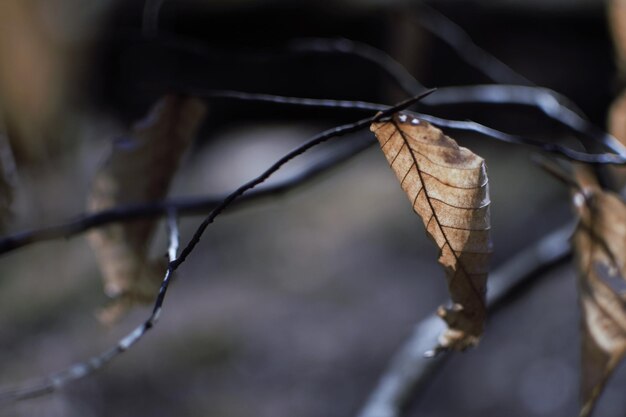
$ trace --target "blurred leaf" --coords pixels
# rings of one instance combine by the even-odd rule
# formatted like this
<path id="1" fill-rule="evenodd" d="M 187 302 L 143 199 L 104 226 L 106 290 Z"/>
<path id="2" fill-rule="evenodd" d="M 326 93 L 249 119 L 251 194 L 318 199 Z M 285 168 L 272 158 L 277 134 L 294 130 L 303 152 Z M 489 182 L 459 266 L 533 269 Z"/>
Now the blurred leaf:
<path id="1" fill-rule="evenodd" d="M 56 124 L 66 98 L 68 62 L 64 47 L 46 22 L 40 2 L 29 0 L 3 0 L 0 4 L 0 107 L 15 142 L 16 151 L 27 160 L 42 160 L 46 155 L 48 144 L 44 138 L 52 136 L 48 130 Z"/>
<path id="2" fill-rule="evenodd" d="M 449 310 L 441 306 L 437 313 L 447 322 L 448 328 L 439 338 L 440 349 L 450 349 L 462 350 L 477 344 L 483 332 L 486 315 L 485 299 L 488 264 L 491 251 L 488 182 L 484 160 L 467 149 L 458 146 L 456 142 L 428 123 L 414 118 L 406 114 L 397 114 L 389 121 L 374 123 L 370 129 L 376 134 L 385 155 L 413 206 L 416 213 L 421 217 L 427 232 L 440 249 L 439 262 L 444 268 L 453 305 Z"/>
<path id="3" fill-rule="evenodd" d="M 609 377 L 626 352 L 626 206 L 616 193 L 603 191 L 597 183 L 590 170 L 580 167 L 576 173 L 576 181 L 579 187 L 574 194 L 573 199 L 574 205 L 580 218 L 578 226 L 573 238 L 579 274 L 579 294 L 583 317 L 582 328 L 582 378 L 581 393 L 583 404 L 580 415 L 589 416 Z"/>
<path id="4" fill-rule="evenodd" d="M 616 98 L 612 103 L 609 110 L 608 121 L 608 131 L 626 147 L 626 92 L 624 92 Z M 617 187 L 620 188 L 626 185 L 626 167 L 617 165 L 609 167 L 615 178 Z"/>
<path id="5" fill-rule="evenodd" d="M 611 30 L 616 57 L 620 75 L 622 79 L 626 76 L 626 0 L 608 0 L 608 18 Z"/>
<path id="6" fill-rule="evenodd" d="M 7 127 L 17 159 L 22 162 L 33 163 L 43 163 L 55 152 L 66 151 L 66 146 L 73 143 L 71 124 L 78 113 L 70 109 L 72 100 L 81 92 L 81 70 L 89 56 L 88 49 L 100 26 L 99 22 L 114 1 L 110 0 L 96 0 L 85 2 L 78 0 L 1 0 L 0 5 L 0 115 Z"/>
<path id="7" fill-rule="evenodd" d="M 181 157 L 191 142 L 206 112 L 205 104 L 197 99 L 169 95 L 160 100 L 146 117 L 135 125 L 130 135 L 116 141 L 111 155 L 95 176 L 88 202 L 88 211 L 98 211 L 120 205 L 158 201 L 166 196 L 170 182 L 178 167 Z M 147 302 L 153 298 L 161 280 L 165 267 L 165 261 L 147 261 L 147 253 L 157 220 L 138 220 L 133 222 L 108 226 L 89 233 L 89 241 L 96 254 L 105 281 L 105 292 L 119 301 L 102 315 L 103 321 L 112 321 L 130 305 L 136 302 Z"/>
<path id="8" fill-rule="evenodd" d="M 608 6 L 608 19 L 610 25 L 619 77 L 622 81 L 626 80 L 626 0 L 609 0 L 607 4 Z M 609 110 L 608 121 L 608 127 L 609 133 L 616 137 L 622 144 L 626 145 L 626 93 L 622 92 L 613 102 Z M 617 186 L 622 187 L 626 184 L 626 168 L 619 166 L 612 166 L 611 170 L 615 176 L 617 181 Z"/>

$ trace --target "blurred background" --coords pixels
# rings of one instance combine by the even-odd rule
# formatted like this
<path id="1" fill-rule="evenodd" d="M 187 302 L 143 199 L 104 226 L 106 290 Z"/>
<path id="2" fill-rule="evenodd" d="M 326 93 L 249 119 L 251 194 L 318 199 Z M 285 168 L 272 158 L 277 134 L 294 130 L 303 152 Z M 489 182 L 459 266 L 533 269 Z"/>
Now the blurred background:
<path id="1" fill-rule="evenodd" d="M 395 102 L 404 96 L 375 64 L 360 57 L 343 53 L 294 52 L 292 41 L 305 38 L 346 38 L 382 49 L 398 60 L 426 87 L 488 83 L 493 81 L 462 59 L 456 50 L 422 27 L 441 13 L 462 27 L 475 42 L 532 82 L 567 95 L 597 126 L 604 127 L 609 105 L 619 88 L 604 2 L 591 0 L 481 1 L 442 0 L 426 2 L 359 0 L 323 2 L 162 0 L 157 18 L 147 25 L 144 1 L 6 0 L 0 4 L 0 105 L 4 137 L 10 142 L 18 174 L 8 177 L 4 209 L 12 211 L 3 234 L 60 222 L 83 212 L 91 178 L 112 144 L 166 92 L 179 91 L 200 95 L 213 88 L 306 97 Z M 137 345 L 104 370 L 57 393 L 0 409 L 1 416 L 284 416 L 352 416 L 358 413 L 392 356 L 419 321 L 447 300 L 443 271 L 436 262 L 437 253 L 379 150 L 373 147 L 299 190 L 220 217 L 179 271 L 158 326 Z M 545 273 L 491 318 L 480 348 L 453 357 L 406 413 L 411 416 L 572 416 L 578 409 L 578 313 L 575 270 L 567 263 Z M 112 329 L 99 324 L 95 312 L 107 302 L 95 260 L 83 236 L 28 246 L 0 257 L 0 385 L 4 386 L 59 370 L 106 349 L 148 315 L 150 308 L 136 308 Z M 362 111 L 326 110 L 212 99 L 208 118 L 171 188 L 171 196 L 217 195 L 228 191 L 259 174 L 276 159 L 317 132 L 364 117 Z M 493 264 L 496 268 L 536 239 L 572 219 L 566 190 L 530 161 L 533 150 L 500 143 L 473 134 L 447 132 L 487 160 L 490 176 L 494 250 Z M 546 140 L 570 140 L 570 134 L 537 111 L 519 106 L 462 104 L 421 110 L 444 117 L 475 120 L 503 130 Z M 621 417 L 626 409 L 626 399 L 621 393 L 626 374 L 619 371 L 605 392 L 596 415 Z M 284 169 L 282 178 L 348 144 L 374 139 L 367 131 L 331 142 Z M 187 242 L 202 217 L 182 219 L 182 241 Z M 152 246 L 155 255 L 165 253 L 166 238 L 162 230 Z"/>

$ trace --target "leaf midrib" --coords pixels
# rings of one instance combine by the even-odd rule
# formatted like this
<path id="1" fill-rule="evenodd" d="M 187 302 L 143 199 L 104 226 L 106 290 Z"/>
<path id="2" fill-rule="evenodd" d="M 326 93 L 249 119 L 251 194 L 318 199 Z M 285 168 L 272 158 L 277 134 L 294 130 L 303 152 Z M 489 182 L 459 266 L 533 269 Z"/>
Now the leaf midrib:
<path id="1" fill-rule="evenodd" d="M 427 201 L 437 225 L 443 235 L 444 239 L 456 261 L 465 275 L 471 287 L 478 299 L 484 312 L 486 309 L 485 302 L 483 296 L 475 286 L 463 264 L 458 257 L 449 240 L 445 232 L 432 203 L 419 165 L 410 145 L 408 139 L 400 127 L 394 119 L 392 123 L 403 140 L 403 146 L 406 146 L 415 166 Z M 450 286 L 457 275 L 454 274 L 450 282 Z M 443 251 L 443 246 L 439 249 Z M 413 204 L 413 210 L 415 204 Z"/>

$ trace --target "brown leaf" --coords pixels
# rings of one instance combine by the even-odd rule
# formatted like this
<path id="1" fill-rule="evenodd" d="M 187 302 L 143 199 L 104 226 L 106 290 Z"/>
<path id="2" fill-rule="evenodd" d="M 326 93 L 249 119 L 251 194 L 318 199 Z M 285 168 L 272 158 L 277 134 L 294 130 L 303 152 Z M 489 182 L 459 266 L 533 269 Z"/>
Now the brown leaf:
<path id="1" fill-rule="evenodd" d="M 622 84 L 626 81 L 626 0 L 609 0 L 607 4 L 608 8 L 608 20 L 610 25 L 615 53 L 615 57 L 618 71 L 618 76 Z M 622 91 L 620 95 L 616 97 L 610 107 L 607 125 L 609 132 L 623 144 L 626 145 L 626 92 Z M 616 179 L 616 186 L 623 187 L 626 183 L 626 168 L 619 166 L 610 167 Z"/>
<path id="2" fill-rule="evenodd" d="M 201 100 L 170 95 L 159 101 L 145 119 L 135 125 L 130 136 L 117 141 L 110 157 L 96 174 L 88 201 L 88 210 L 98 211 L 120 205 L 142 203 L 161 200 L 166 196 L 170 181 L 177 170 L 181 157 L 193 138 L 206 112 L 206 108 Z M 104 278 L 106 292 L 109 296 L 120 299 L 120 303 L 103 314 L 104 321 L 112 321 L 123 309 L 119 305 L 129 305 L 136 301 L 145 302 L 151 300 L 160 284 L 166 261 L 147 261 L 147 253 L 157 220 L 138 220 L 133 222 L 112 225 L 98 229 L 88 235 Z"/>
<path id="3" fill-rule="evenodd" d="M 626 145 L 626 92 L 622 92 L 612 103 L 609 110 L 608 120 L 607 125 L 610 133 L 623 144 Z M 626 185 L 626 168 L 623 166 L 612 166 L 611 170 L 615 178 L 616 184 L 620 188 Z"/>
<path id="4" fill-rule="evenodd" d="M 574 205 L 580 217 L 579 224 L 573 238 L 579 272 L 579 295 L 582 311 L 582 377 L 581 394 L 583 405 L 580 416 L 589 416 L 609 377 L 626 352 L 626 280 L 626 206 L 616 193 L 603 191 L 595 181 L 590 171 L 581 169 L 577 171 L 576 180 L 580 187 L 574 194 Z"/>
<path id="5" fill-rule="evenodd" d="M 488 183 L 484 160 L 467 149 L 458 146 L 456 142 L 428 123 L 402 113 L 395 115 L 389 120 L 372 124 L 371 129 L 376 135 L 385 155 L 413 206 L 414 210 L 422 219 L 428 234 L 435 242 L 440 250 L 439 262 L 444 268 L 453 305 L 450 309 L 439 307 L 438 314 L 447 322 L 448 328 L 439 340 L 440 348 L 462 350 L 477 344 L 483 332 L 486 315 L 485 299 L 489 257 L 491 252 Z"/>
<path id="6" fill-rule="evenodd" d="M 622 79 L 626 76 L 626 0 L 609 0 L 607 4 L 608 6 L 608 18 L 612 35 L 616 59 L 620 75 Z"/>
<path id="7" fill-rule="evenodd" d="M 72 103 L 80 97 L 83 71 L 89 58 L 88 48 L 93 44 L 93 37 L 106 10 L 112 2 L 103 2 L 77 11 L 78 3 L 74 0 L 2 0 L 0 4 L 0 111 L 10 135 L 16 158 L 23 163 L 33 163 L 38 165 L 49 162 L 50 155 L 57 152 L 67 152 L 67 147 L 75 142 L 74 126 L 81 112 L 72 110 Z"/>

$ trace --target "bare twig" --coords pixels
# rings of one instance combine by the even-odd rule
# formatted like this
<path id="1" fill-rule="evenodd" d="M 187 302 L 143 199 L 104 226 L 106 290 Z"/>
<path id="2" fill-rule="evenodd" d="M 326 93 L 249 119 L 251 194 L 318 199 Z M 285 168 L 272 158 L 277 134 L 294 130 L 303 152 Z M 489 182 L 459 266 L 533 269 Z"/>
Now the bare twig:
<path id="1" fill-rule="evenodd" d="M 243 185 L 233 192 L 218 205 L 204 220 L 197 229 L 192 238 L 181 252 L 180 256 L 170 264 L 174 270 L 183 263 L 188 256 L 199 242 L 201 237 L 205 230 L 224 210 L 245 193 L 262 183 L 289 161 L 310 149 L 332 138 L 348 134 L 359 130 L 370 125 L 372 123 L 386 118 L 393 114 L 414 104 L 430 94 L 435 90 L 429 90 L 421 94 L 408 99 L 395 106 L 386 109 L 371 117 L 330 129 L 316 136 L 309 141 L 290 152 L 276 162 L 259 176 Z"/>
<path id="2" fill-rule="evenodd" d="M 437 89 L 437 94 L 430 96 L 422 103 L 433 106 L 442 105 L 474 103 L 508 104 L 528 106 L 538 109 L 551 119 L 556 121 L 576 132 L 584 138 L 590 138 L 621 155 L 626 157 L 626 147 L 613 136 L 600 129 L 584 118 L 567 97 L 547 88 L 509 85 L 476 85 L 472 86 L 446 87 Z"/>
<path id="3" fill-rule="evenodd" d="M 366 44 L 343 38 L 336 39 L 314 38 L 293 40 L 287 47 L 288 52 L 297 53 L 346 54 L 360 57 L 375 64 L 391 77 L 408 95 L 414 95 L 426 89 L 404 67 L 385 52 L 379 49 Z"/>
<path id="4" fill-rule="evenodd" d="M 589 139 L 594 140 L 620 156 L 583 153 L 558 145 L 508 134 L 472 121 L 456 121 L 423 114 L 415 114 L 425 120 L 440 126 L 460 130 L 473 131 L 494 139 L 512 143 L 537 147 L 546 152 L 555 153 L 580 162 L 608 164 L 621 164 L 625 162 L 626 154 L 626 147 L 611 135 L 596 127 L 566 106 L 567 98 L 546 88 L 502 85 L 480 85 L 463 87 L 444 87 L 420 102 L 425 105 L 434 106 L 470 103 L 483 103 L 523 105 L 537 108 L 547 116 Z M 374 110 L 382 111 L 387 110 L 388 106 L 376 103 L 357 101 L 303 98 L 251 93 L 227 90 L 196 90 L 188 92 L 208 99 L 220 98 L 314 107 L 320 107 L 363 110 L 369 111 Z"/>
<path id="5" fill-rule="evenodd" d="M 176 210 L 180 216 L 195 215 L 206 213 L 215 208 L 227 196 L 194 197 L 171 199 L 157 202 L 116 207 L 91 214 L 84 214 L 70 221 L 55 225 L 24 231 L 0 238 L 0 255 L 23 247 L 29 244 L 63 238 L 70 238 L 91 229 L 112 223 L 165 215 L 169 210 Z M 336 153 L 319 162 L 314 163 L 287 179 L 249 192 L 233 204 L 239 207 L 265 199 L 272 198 L 299 188 L 317 178 L 322 174 L 339 165 L 373 144 L 373 140 L 359 142 Z"/>
<path id="6" fill-rule="evenodd" d="M 575 150 L 559 144 L 553 143 L 549 143 L 538 140 L 510 134 L 498 130 L 472 121 L 459 121 L 446 119 L 426 114 L 418 113 L 413 113 L 416 117 L 438 126 L 458 130 L 475 132 L 496 140 L 513 144 L 534 147 L 543 152 L 549 153 L 575 161 L 591 164 L 612 164 L 619 165 L 626 164 L 626 151 L 624 154 L 600 153 L 591 153 Z"/>
<path id="7" fill-rule="evenodd" d="M 89 215 L 82 215 L 66 223 L 26 231 L 0 238 L 0 255 L 31 243 L 73 236 L 95 227 L 114 222 L 163 215 L 170 209 L 175 209 L 182 215 L 203 213 L 216 207 L 223 197 L 203 197 L 167 200 L 154 203 L 118 207 Z M 483 102 L 524 104 L 540 108 L 545 114 L 569 127 L 585 129 L 585 121 L 577 116 L 544 89 L 512 86 L 476 86 L 472 87 L 448 87 L 437 90 L 437 94 L 424 98 L 423 103 L 437 105 L 465 102 Z M 569 149 L 556 144 L 552 144 L 508 134 L 471 121 L 455 121 L 424 114 L 415 115 L 442 127 L 477 132 L 496 139 L 512 143 L 536 147 L 546 152 L 559 154 L 572 159 L 591 163 L 624 164 L 624 156 L 608 154 L 590 154 Z M 195 94 L 207 98 L 220 98 L 266 102 L 278 104 L 363 110 L 368 111 L 385 111 L 391 108 L 385 105 L 360 101 L 335 100 L 302 98 L 250 93 L 226 90 L 195 91 Z M 306 181 L 314 179 L 317 175 L 349 158 L 353 151 L 348 150 L 345 154 L 341 153 L 309 168 L 292 178 L 275 185 L 263 188 L 246 195 L 237 204 L 246 203 L 273 196 L 297 187 Z M 624 153 L 623 147 L 610 135 L 596 129 L 598 134 L 592 133 L 594 138 L 620 154 Z M 437 97 L 441 91 L 443 98 Z"/>
<path id="8" fill-rule="evenodd" d="M 556 121 L 587 138 L 592 139 L 618 154 L 626 156 L 626 147 L 614 137 L 595 126 L 571 109 L 568 98 L 547 88 L 510 85 L 485 84 L 472 86 L 444 87 L 437 89 L 437 93 L 425 98 L 420 103 L 429 106 L 442 106 L 454 104 L 471 104 L 478 103 L 503 104 L 511 104 L 536 108 L 551 119 Z M 376 110 L 381 111 L 387 109 L 385 105 L 363 101 L 319 99 L 280 96 L 269 94 L 246 93 L 241 91 L 223 90 L 210 90 L 204 91 L 196 89 L 187 92 L 208 99 L 229 99 L 253 101 L 301 106 L 320 107 L 360 110 Z"/>
<path id="9" fill-rule="evenodd" d="M 414 398 L 430 381 L 432 374 L 438 370 L 449 356 L 448 352 L 442 352 L 434 357 L 427 357 L 425 353 L 434 350 L 438 344 L 438 337 L 445 328 L 444 322 L 437 316 L 433 314 L 422 321 L 415 327 L 411 335 L 395 355 L 360 413 L 358 417 L 400 417 Z M 492 273 L 489 280 L 488 305 L 492 314 L 504 305 L 507 298 L 518 290 L 523 285 L 527 284 L 541 272 L 553 266 L 567 258 L 571 252 L 568 239 L 573 229 L 572 225 L 567 225 L 543 237 L 509 260 Z"/>
<path id="10" fill-rule="evenodd" d="M 205 90 L 194 88 L 192 89 L 182 89 L 183 93 L 207 99 L 228 99 L 257 102 L 261 102 L 277 104 L 310 107 L 372 111 L 383 111 L 389 109 L 389 106 L 383 104 L 361 101 L 348 100 L 320 99 L 293 97 L 259 93 L 252 93 L 240 91 L 228 90 Z"/>
<path id="11" fill-rule="evenodd" d="M 168 267 L 166 271 L 157 296 L 153 310 L 147 319 L 140 325 L 117 342 L 113 347 L 86 361 L 72 365 L 65 370 L 26 384 L 22 387 L 8 390 L 0 391 L 0 404 L 4 404 L 36 397 L 57 391 L 70 383 L 88 376 L 102 368 L 127 350 L 141 339 L 149 330 L 155 326 L 160 316 L 165 296 L 174 273 L 172 268 Z M 175 210 L 171 210 L 168 214 L 169 239 L 168 258 L 170 262 L 176 258 L 179 242 L 179 232 L 177 222 L 177 214 Z"/>
<path id="12" fill-rule="evenodd" d="M 421 3 L 416 15 L 416 19 L 422 27 L 447 44 L 467 63 L 477 69 L 495 82 L 499 83 L 508 84 L 533 85 L 533 83 L 491 54 L 477 45 L 463 28 L 438 11 L 428 5 Z"/>
<path id="13" fill-rule="evenodd" d="M 585 119 L 581 110 L 568 98 L 547 88 L 533 87 L 532 83 L 504 64 L 494 64 L 500 61 L 474 44 L 469 35 L 453 22 L 434 11 L 426 17 L 418 18 L 424 23 L 431 18 L 445 27 L 438 29 L 435 23 L 426 23 L 435 35 L 445 38 L 450 37 L 446 40 L 463 58 L 495 80 L 501 82 L 518 82 L 526 86 L 508 85 L 486 85 L 459 87 L 445 87 L 438 89 L 441 93 L 424 100 L 423 104 L 435 106 L 468 103 L 485 103 L 522 105 L 537 108 L 550 118 L 559 122 L 581 135 L 585 139 L 591 138 L 626 158 L 626 150 L 620 142 Z M 366 44 L 356 42 L 346 39 L 309 38 L 294 41 L 286 47 L 289 53 L 336 53 L 354 55 L 366 59 L 379 67 L 395 81 L 407 94 L 411 95 L 423 90 L 422 86 L 404 67 L 383 51 Z M 296 105 L 307 105 L 304 101 L 286 100 L 277 96 L 259 94 L 255 97 L 244 98 L 245 93 L 230 91 L 214 91 L 202 93 L 205 97 L 246 99 Z M 182 37 L 169 34 L 159 36 L 159 40 L 168 45 L 202 56 L 208 55 L 210 50 L 198 43 Z M 340 100 L 325 100 L 329 107 L 371 109 L 370 103 L 358 102 L 351 102 Z M 465 45 L 471 45 L 470 50 L 481 50 L 479 58 L 466 53 L 464 49 Z M 180 90 L 187 91 L 191 94 L 198 94 L 198 89 L 180 86 L 174 86 Z M 364 104 L 360 108 L 356 103 Z"/>
<path id="14" fill-rule="evenodd" d="M 539 109 L 548 117 L 561 123 L 580 135 L 582 139 L 592 139 L 605 146 L 622 156 L 626 157 L 626 148 L 611 135 L 598 128 L 585 118 L 582 111 L 568 98 L 550 89 L 535 86 L 527 79 L 486 51 L 476 45 L 464 30 L 439 12 L 424 5 L 416 17 L 424 27 L 447 43 L 468 63 L 478 69 L 496 82 L 521 85 L 484 85 L 457 87 L 440 87 L 437 94 L 430 97 L 421 102 L 426 105 L 443 105 L 473 103 L 511 104 L 529 106 Z M 421 84 L 400 64 L 384 52 L 370 46 L 343 39 L 321 39 L 316 38 L 294 42 L 296 52 L 345 53 L 364 57 L 381 68 L 408 94 L 413 94 L 420 90 Z"/>
<path id="15" fill-rule="evenodd" d="M 385 118 L 411 105 L 432 92 L 432 90 L 420 95 L 406 100 L 397 105 L 366 119 L 325 131 L 281 158 L 274 164 L 259 176 L 238 188 L 217 205 L 198 227 L 192 238 L 184 248 L 180 255 L 176 257 L 178 246 L 177 212 L 173 210 L 169 211 L 170 242 L 168 252 L 169 263 L 163 280 L 155 300 L 153 311 L 146 321 L 145 321 L 117 343 L 114 347 L 87 361 L 74 365 L 63 371 L 49 376 L 40 381 L 32 383 L 20 388 L 7 390 L 0 393 L 0 403 L 12 402 L 44 395 L 57 390 L 71 382 L 87 376 L 101 368 L 127 350 L 144 336 L 157 322 L 161 312 L 169 284 L 175 271 L 187 258 L 196 246 L 207 227 L 229 206 L 245 193 L 262 183 L 289 161 L 315 146 L 335 137 L 358 131 L 374 122 Z"/>
<path id="16" fill-rule="evenodd" d="M 561 145 L 510 134 L 498 130 L 472 121 L 459 121 L 446 119 L 421 113 L 408 113 L 436 125 L 452 129 L 475 132 L 503 142 L 535 147 L 542 151 L 559 155 L 575 161 L 596 164 L 626 164 L 626 149 L 612 136 L 596 128 L 593 135 L 588 138 L 599 141 L 603 145 L 617 153 L 615 154 L 602 154 L 582 152 Z M 201 91 L 195 90 L 194 94 L 207 98 L 226 98 L 242 100 L 268 102 L 312 107 L 349 108 L 360 110 L 373 110 L 386 111 L 390 108 L 385 105 L 370 102 L 288 97 L 265 94 L 259 94 L 217 90 Z M 538 95 L 534 97 L 520 96 L 516 104 L 537 105 L 546 115 L 561 122 L 566 126 L 578 131 L 583 130 L 588 134 L 591 125 L 583 119 L 561 105 L 557 99 L 551 100 L 545 89 L 540 89 L 529 87 L 520 87 L 528 89 L 524 93 L 537 91 Z M 462 86 L 457 91 L 455 87 L 443 88 L 449 101 L 444 98 L 435 100 L 433 104 L 440 105 L 466 101 L 462 94 Z M 498 91 L 503 92 L 502 87 L 517 89 L 517 86 L 489 86 L 495 89 L 486 88 L 482 90 L 491 93 L 481 99 L 475 96 L 478 102 L 496 102 L 504 99 L 498 98 Z M 512 99 L 515 93 L 510 93 L 504 95 Z M 431 96 L 423 100 L 424 104 L 428 104 Z M 481 88 L 487 86 L 477 86 Z"/>

